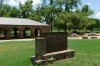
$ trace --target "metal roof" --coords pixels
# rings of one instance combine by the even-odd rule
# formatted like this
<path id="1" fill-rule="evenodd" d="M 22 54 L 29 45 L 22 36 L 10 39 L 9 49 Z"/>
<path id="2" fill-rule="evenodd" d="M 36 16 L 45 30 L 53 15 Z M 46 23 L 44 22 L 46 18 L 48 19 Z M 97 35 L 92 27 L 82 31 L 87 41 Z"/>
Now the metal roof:
<path id="1" fill-rule="evenodd" d="M 33 20 L 21 18 L 12 18 L 0 17 L 0 25 L 28 25 L 41 26 L 49 26 L 49 25 L 35 21 Z"/>

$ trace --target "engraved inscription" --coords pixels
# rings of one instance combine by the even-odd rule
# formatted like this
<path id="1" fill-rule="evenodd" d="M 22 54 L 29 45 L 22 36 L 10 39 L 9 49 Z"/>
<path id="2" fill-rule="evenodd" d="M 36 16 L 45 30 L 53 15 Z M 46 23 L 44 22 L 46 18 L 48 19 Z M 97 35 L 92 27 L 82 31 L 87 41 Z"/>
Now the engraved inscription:
<path id="1" fill-rule="evenodd" d="M 54 52 L 59 51 L 66 50 L 67 48 L 67 33 L 62 33 L 64 32 L 58 33 L 59 32 L 55 32 L 51 33 L 44 33 L 43 35 L 46 39 L 46 53 Z"/>

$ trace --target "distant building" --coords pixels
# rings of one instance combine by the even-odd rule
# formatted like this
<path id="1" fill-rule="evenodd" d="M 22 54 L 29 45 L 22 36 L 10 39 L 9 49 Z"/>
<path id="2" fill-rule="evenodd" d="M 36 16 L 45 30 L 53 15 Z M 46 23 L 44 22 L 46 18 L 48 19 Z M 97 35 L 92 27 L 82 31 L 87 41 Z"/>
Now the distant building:
<path id="1" fill-rule="evenodd" d="M 4 37 L 4 39 L 8 38 L 6 39 L 15 38 L 30 38 L 40 36 L 40 33 L 47 32 L 51 31 L 50 30 L 50 26 L 46 24 L 41 23 L 33 20 L 21 18 L 10 18 L 0 17 L 0 38 L 3 39 Z"/>

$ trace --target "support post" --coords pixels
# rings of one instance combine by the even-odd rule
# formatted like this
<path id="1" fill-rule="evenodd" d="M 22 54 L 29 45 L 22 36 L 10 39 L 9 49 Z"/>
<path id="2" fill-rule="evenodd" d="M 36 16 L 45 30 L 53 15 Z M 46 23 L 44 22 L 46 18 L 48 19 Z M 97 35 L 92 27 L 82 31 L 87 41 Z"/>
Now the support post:
<path id="1" fill-rule="evenodd" d="M 10 29 L 9 28 L 5 28 L 4 31 L 5 38 L 9 39 L 10 37 Z"/>
<path id="2" fill-rule="evenodd" d="M 35 41 L 36 39 L 35 44 L 35 55 L 37 59 L 42 59 L 43 55 L 46 54 L 46 42 L 45 38 L 36 37 Z M 37 53 L 37 51 L 38 51 L 38 52 Z"/>
<path id="3" fill-rule="evenodd" d="M 17 30 L 18 29 L 14 28 L 14 37 L 17 37 Z"/>
<path id="4" fill-rule="evenodd" d="M 40 65 L 41 66 L 45 61 L 44 57 L 42 56 L 46 54 L 46 42 L 45 38 L 36 37 L 35 40 L 35 56 L 32 56 L 31 59 L 32 63 L 35 64 Z"/>
<path id="5" fill-rule="evenodd" d="M 31 29 L 31 37 L 34 38 L 35 36 L 35 30 L 33 29 Z"/>
<path id="6" fill-rule="evenodd" d="M 20 29 L 20 37 L 21 39 L 25 37 L 24 36 L 23 29 Z"/>

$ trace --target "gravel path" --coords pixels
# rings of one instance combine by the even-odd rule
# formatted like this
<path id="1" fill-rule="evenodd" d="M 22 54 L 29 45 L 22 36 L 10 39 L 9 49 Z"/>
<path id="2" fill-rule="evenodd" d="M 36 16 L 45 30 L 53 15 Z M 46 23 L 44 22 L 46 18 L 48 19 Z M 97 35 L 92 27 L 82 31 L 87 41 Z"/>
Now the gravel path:
<path id="1" fill-rule="evenodd" d="M 4 42 L 13 41 L 31 41 L 36 39 L 13 39 L 11 40 L 0 40 L 0 42 Z"/>
<path id="2" fill-rule="evenodd" d="M 34 39 L 30 38 L 32 39 L 17 39 L 5 40 L 0 40 L 0 42 L 4 42 L 13 41 L 31 41 L 36 39 L 32 38 Z M 68 39 L 82 39 L 81 35 L 80 37 L 68 37 Z M 100 39 L 100 36 L 95 36 L 99 39 Z M 90 38 L 92 36 L 88 36 L 90 40 Z"/>

